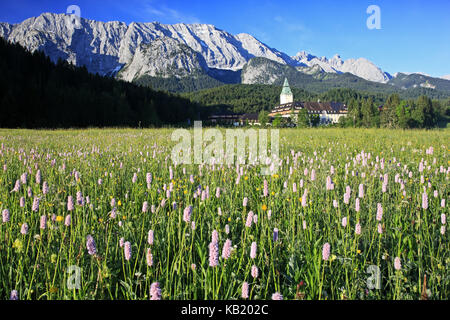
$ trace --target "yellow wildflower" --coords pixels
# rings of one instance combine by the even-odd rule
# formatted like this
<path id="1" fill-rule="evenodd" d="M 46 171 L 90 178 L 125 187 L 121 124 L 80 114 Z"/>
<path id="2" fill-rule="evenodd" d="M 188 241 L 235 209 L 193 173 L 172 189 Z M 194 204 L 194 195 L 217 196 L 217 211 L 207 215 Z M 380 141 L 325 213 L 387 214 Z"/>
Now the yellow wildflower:
<path id="1" fill-rule="evenodd" d="M 20 239 L 16 239 L 13 244 L 12 247 L 16 249 L 19 253 L 22 252 L 23 246 L 23 244 L 21 240 Z"/>

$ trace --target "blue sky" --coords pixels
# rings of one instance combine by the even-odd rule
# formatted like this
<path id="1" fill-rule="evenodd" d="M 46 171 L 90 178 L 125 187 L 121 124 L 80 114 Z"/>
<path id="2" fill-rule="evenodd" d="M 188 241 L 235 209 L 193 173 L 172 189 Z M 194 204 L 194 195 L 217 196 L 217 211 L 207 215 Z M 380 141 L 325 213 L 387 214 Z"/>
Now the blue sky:
<path id="1" fill-rule="evenodd" d="M 247 1 L 225 0 L 219 1 L 137 0 L 82 1 L 14 0 L 0 2 L 0 21 L 16 23 L 44 12 L 64 13 L 69 5 L 76 4 L 81 8 L 81 17 L 103 21 L 119 20 L 128 23 L 133 21 L 146 22 L 158 21 L 162 23 L 208 23 L 233 34 L 242 33 L 249 33 L 270 46 L 291 55 L 303 50 L 318 56 L 326 56 L 330 58 L 339 53 L 343 59 L 365 57 L 392 74 L 398 71 L 407 72 L 423 72 L 433 76 L 450 75 L 450 0 L 431 0 L 427 1 L 411 0 L 370 0 L 319 0 L 313 1 L 253 0 Z M 381 30 L 369 30 L 365 24 L 369 16 L 365 11 L 369 5 L 378 5 L 381 10 Z"/>

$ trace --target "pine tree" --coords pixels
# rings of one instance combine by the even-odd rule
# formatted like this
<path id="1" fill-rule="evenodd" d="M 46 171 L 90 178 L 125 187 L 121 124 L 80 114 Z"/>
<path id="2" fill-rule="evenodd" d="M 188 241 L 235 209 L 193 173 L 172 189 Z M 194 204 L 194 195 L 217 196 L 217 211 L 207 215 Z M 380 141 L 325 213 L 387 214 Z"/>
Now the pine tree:
<path id="1" fill-rule="evenodd" d="M 350 101 L 349 108 L 349 116 L 351 120 L 352 118 L 353 123 L 353 127 L 360 127 L 361 125 L 362 115 L 361 108 L 361 104 L 360 100 L 353 99 Z"/>
<path id="2" fill-rule="evenodd" d="M 435 126 L 436 124 L 436 117 L 431 99 L 426 96 L 420 96 L 417 101 L 415 116 L 416 122 L 417 120 L 420 125 L 420 127 L 425 128 L 430 128 Z"/>
<path id="3" fill-rule="evenodd" d="M 363 101 L 361 110 L 362 118 L 362 125 L 367 128 L 371 127 L 376 126 L 376 112 L 372 97 L 369 97 Z"/>
<path id="4" fill-rule="evenodd" d="M 268 112 L 264 110 L 263 110 L 259 113 L 258 118 L 258 120 L 261 125 L 262 126 L 266 126 L 266 125 L 269 121 L 269 119 Z"/>
<path id="5" fill-rule="evenodd" d="M 383 106 L 382 111 L 380 117 L 380 124 L 382 127 L 389 128 L 393 128 L 397 127 L 398 120 L 396 114 L 396 110 L 398 105 L 399 106 L 401 101 L 399 95 L 397 94 L 391 94 L 388 98 Z"/>
<path id="6" fill-rule="evenodd" d="M 298 119 L 297 126 L 302 128 L 309 127 L 310 125 L 310 121 L 309 117 L 308 112 L 305 108 L 301 108 L 298 114 Z"/>
<path id="7" fill-rule="evenodd" d="M 403 101 L 397 106 L 396 110 L 396 114 L 398 121 L 398 127 L 403 129 L 407 129 L 411 124 L 411 121 L 410 106 L 407 101 Z"/>
<path id="8" fill-rule="evenodd" d="M 272 125 L 274 128 L 278 128 L 281 127 L 281 117 L 278 113 L 274 118 L 273 123 L 272 121 Z"/>

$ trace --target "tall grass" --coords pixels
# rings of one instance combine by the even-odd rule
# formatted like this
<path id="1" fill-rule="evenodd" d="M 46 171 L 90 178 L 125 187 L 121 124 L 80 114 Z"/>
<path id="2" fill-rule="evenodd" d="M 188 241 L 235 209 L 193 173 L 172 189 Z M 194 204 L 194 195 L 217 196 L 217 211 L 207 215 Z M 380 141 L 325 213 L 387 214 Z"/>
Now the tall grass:
<path id="1" fill-rule="evenodd" d="M 218 166 L 174 165 L 170 159 L 172 130 L 91 129 L 58 131 L 0 130 L 0 164 L 7 166 L 0 169 L 0 210 L 10 210 L 10 220 L 0 224 L 0 299 L 9 299 L 12 290 L 17 290 L 20 299 L 150 299 L 150 284 L 159 282 L 163 299 L 241 299 L 242 283 L 249 282 L 249 299 L 269 299 L 277 291 L 287 299 L 450 299 L 450 240 L 448 226 L 442 223 L 442 214 L 448 216 L 450 131 L 411 131 L 318 129 L 312 130 L 281 130 L 280 154 L 283 164 L 273 176 L 260 176 L 259 166 L 245 165 L 238 184 L 236 166 Z M 219 266 L 209 267 L 209 247 L 213 230 L 219 233 Z M 366 281 L 375 274 L 367 273 L 370 265 L 380 269 L 381 289 L 371 288 Z M 73 279 L 70 266 L 81 267 L 80 289 L 70 289 L 66 284 Z M 232 240 L 233 250 L 230 259 L 222 259 L 222 247 L 226 239 Z M 87 235 L 94 237 L 97 255 L 89 255 L 86 246 Z M 131 243 L 132 259 L 126 260 L 120 238 Z M 27 181 L 18 192 L 11 192 L 23 173 L 28 173 Z M 364 185 L 364 197 L 360 197 L 360 211 L 354 209 L 360 183 Z M 189 224 L 183 220 L 183 211 L 188 206 L 194 206 Z M 331 251 L 328 261 L 321 258 L 324 243 L 330 243 Z M 258 217 L 250 227 L 244 226 L 250 210 Z M 257 243 L 257 255 L 253 260 L 249 254 L 252 241 Z M 383 206 L 383 220 L 376 221 L 377 203 Z M 75 209 L 69 212 L 67 207 L 68 195 L 75 199 Z M 326 191 L 326 176 L 331 176 L 335 189 Z M 146 254 L 149 247 L 153 257 L 153 266 L 147 266 Z M 343 203 L 346 186 L 351 189 L 349 204 Z M 39 210 L 34 212 L 31 205 L 36 197 L 40 198 Z M 144 200 L 156 210 L 142 213 Z M 47 216 L 46 229 L 40 229 L 40 216 Z M 82 193 L 84 205 L 76 205 L 77 191 Z M 151 246 L 147 240 L 149 230 L 154 230 L 154 242 Z M 250 274 L 253 264 L 260 270 L 257 279 Z M 428 195 L 428 209 L 422 207 L 423 192 Z M 389 177 L 385 192 L 381 191 L 385 173 Z M 263 197 L 264 179 L 268 182 L 268 197 Z M 273 228 L 279 229 L 279 241 L 273 241 Z M 394 269 L 395 257 L 400 257 L 401 270 Z M 152 173 L 152 183 L 147 187 L 146 173 Z M 49 193 L 43 194 L 43 181 L 49 184 Z M 307 188 L 307 205 L 302 207 L 302 198 Z M 65 226 L 64 221 L 69 213 L 71 217 L 71 226 Z M 20 232 L 25 222 L 29 227 L 27 235 Z M 36 183 L 37 169 L 41 171 L 42 182 Z M 111 199 L 115 200 L 115 219 L 112 215 Z M 354 233 L 357 222 L 361 224 L 361 234 Z M 316 173 L 315 181 L 310 180 L 312 168 Z M 201 200 L 208 187 L 210 196 Z M 220 197 L 216 198 L 216 188 L 221 188 Z M 25 206 L 20 206 L 20 197 L 25 198 Z M 244 196 L 248 198 L 248 206 L 243 206 Z M 344 216 L 349 223 L 342 226 Z M 421 161 L 425 170 L 419 172 Z M 131 181 L 136 172 L 137 182 Z M 174 171 L 170 180 L 170 166 Z M 168 188 L 173 188 L 168 199 Z M 426 152 L 432 146 L 434 153 Z M 381 223 L 382 233 L 377 232 Z"/>

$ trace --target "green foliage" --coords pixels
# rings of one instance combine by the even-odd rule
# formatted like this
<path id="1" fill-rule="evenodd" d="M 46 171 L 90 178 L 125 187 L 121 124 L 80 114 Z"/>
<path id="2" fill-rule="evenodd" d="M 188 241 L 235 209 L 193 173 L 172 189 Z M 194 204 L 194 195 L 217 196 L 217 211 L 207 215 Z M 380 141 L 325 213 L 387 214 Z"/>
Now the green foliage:
<path id="1" fill-rule="evenodd" d="M 228 72 L 220 70 L 212 70 L 210 75 L 198 74 L 192 77 L 167 79 L 146 77 L 137 80 L 137 85 L 91 74 L 83 67 L 76 67 L 60 60 L 56 65 L 41 52 L 30 53 L 17 44 L 10 44 L 0 38 L 0 71 L 2 75 L 0 79 L 0 127 L 52 128 L 56 127 L 123 126 L 145 127 L 186 123 L 187 119 L 206 119 L 208 115 L 215 113 L 258 113 L 271 110 L 278 105 L 282 82 L 277 85 L 244 85 L 238 84 L 224 85 L 214 78 L 221 76 L 232 82 L 239 76 L 239 72 Z M 348 104 L 348 119 L 340 121 L 340 126 L 399 128 L 419 128 L 446 127 L 450 116 L 450 98 L 441 101 L 429 99 L 441 96 L 431 89 L 421 88 L 404 90 L 400 94 L 394 93 L 389 96 L 382 90 L 372 92 L 355 90 L 351 88 L 331 88 L 327 91 L 309 86 L 312 92 L 294 86 L 302 86 L 301 77 L 294 77 L 297 71 L 285 66 L 280 71 L 286 72 L 292 87 L 295 100 L 304 101 L 333 101 Z M 297 123 L 301 128 L 317 122 L 304 116 L 303 119 L 295 119 L 289 124 L 286 117 L 279 124 L 285 126 Z M 151 86 L 176 92 L 195 90 L 206 87 L 215 87 L 208 89 L 176 95 L 153 90 L 144 86 Z M 424 93 L 417 101 L 412 100 L 418 93 Z M 320 82 L 332 81 L 328 77 Z"/>
<path id="2" fill-rule="evenodd" d="M 447 199 L 450 186 L 447 173 L 439 168 L 448 166 L 448 145 L 450 130 L 426 130 L 347 129 L 280 129 L 279 164 L 273 175 L 262 175 L 261 168 L 268 168 L 264 161 L 248 161 L 248 156 L 255 159 L 250 150 L 244 153 L 243 176 L 234 165 L 219 165 L 175 164 L 170 160 L 172 148 L 180 142 L 171 141 L 172 129 L 9 130 L 0 128 L 1 146 L 0 163 L 7 166 L 0 169 L 0 211 L 9 210 L 8 219 L 0 220 L 0 300 L 9 299 L 12 290 L 16 290 L 20 300 L 150 300 L 151 283 L 159 282 L 162 300 L 226 300 L 241 303 L 243 282 L 249 283 L 248 301 L 271 299 L 273 293 L 278 292 L 287 300 L 299 299 L 310 300 L 418 300 L 426 294 L 429 300 L 448 300 L 450 296 L 450 235 L 448 227 L 449 204 L 441 206 L 442 199 Z M 214 229 L 218 234 L 218 266 L 209 265 L 209 249 Z M 17 179 L 25 172 L 30 175 L 17 192 L 11 192 Z M 88 234 L 95 240 L 96 255 L 89 255 L 86 243 Z M 222 249 L 228 238 L 232 243 L 231 255 L 222 257 Z M 192 209 L 188 221 L 183 220 L 183 211 L 191 205 Z M 130 256 L 126 257 L 122 239 L 131 246 Z M 196 192 L 211 192 L 211 197 L 195 197 Z M 384 213 L 378 222 L 376 214 L 379 203 Z M 421 196 L 428 194 L 428 205 L 423 209 Z M 69 195 L 76 201 L 73 210 L 68 208 Z M 329 191 L 324 184 L 332 176 L 333 188 Z M 156 208 L 143 213 L 144 202 Z M 369 286 L 379 277 L 381 289 Z M 346 204 L 343 195 L 348 188 L 352 191 Z M 43 181 L 49 184 L 49 193 L 43 194 Z M 257 245 L 256 256 L 250 254 L 252 243 Z M 152 182 L 147 186 L 146 172 L 152 174 Z M 252 265 L 258 268 L 258 277 L 252 276 Z M 322 250 L 327 242 L 330 246 L 329 255 Z M 394 269 L 396 257 L 401 263 L 401 268 Z M 39 169 L 42 179 L 40 184 L 35 178 Z M 38 208 L 32 209 L 35 199 L 40 199 Z M 70 271 L 72 265 L 79 267 L 81 272 Z M 357 234 L 354 227 L 360 223 L 361 233 Z M 69 227 L 64 223 L 67 215 L 71 218 Z M 419 170 L 420 163 L 425 163 L 424 173 Z M 367 273 L 375 265 L 379 272 Z M 222 190 L 217 198 L 213 195 L 218 188 Z M 443 223 L 442 213 L 447 215 L 447 224 Z M 171 190 L 169 200 L 163 189 Z M 360 210 L 356 211 L 355 202 L 360 201 Z M 276 227 L 279 231 L 277 240 L 273 235 Z M 374 159 L 383 159 L 384 168 Z M 26 222 L 28 232 L 20 232 Z M 262 196 L 265 183 L 269 192 Z M 314 168 L 316 179 L 309 179 Z M 243 205 L 243 197 L 248 197 L 247 206 Z M 378 179 L 385 173 L 390 179 Z M 148 241 L 150 229 L 154 240 Z M 358 193 L 361 184 L 365 195 Z M 425 152 L 434 147 L 433 155 Z M 78 290 L 68 286 L 77 283 Z M 303 184 L 295 191 L 294 184 Z M 77 202 L 77 195 L 86 201 Z M 41 229 L 42 218 L 47 221 Z M 248 217 L 252 223 L 246 228 Z"/>
<path id="3" fill-rule="evenodd" d="M 380 123 L 382 127 L 390 128 L 394 128 L 397 127 L 397 118 L 395 114 L 397 108 L 400 104 L 400 98 L 398 94 L 393 94 L 388 97 L 388 98 L 383 106 L 383 107 L 380 119 Z"/>
<path id="4" fill-rule="evenodd" d="M 362 126 L 367 127 L 365 128 L 374 127 L 378 127 L 379 125 L 379 117 L 376 106 L 375 106 L 372 98 L 367 98 L 369 99 L 364 100 L 362 104 L 361 110 L 362 118 Z"/>
<path id="5" fill-rule="evenodd" d="M 256 83 L 272 83 L 274 77 L 277 79 L 273 84 L 281 86 L 286 76 L 292 88 L 300 88 L 307 91 L 319 94 L 336 89 L 352 90 L 360 92 L 369 92 L 374 95 L 382 96 L 386 96 L 393 93 L 400 93 L 401 97 L 405 99 L 413 98 L 415 99 L 422 95 L 426 95 L 434 99 L 444 99 L 450 97 L 450 81 L 430 78 L 424 79 L 414 79 L 412 85 L 406 87 L 402 80 L 395 78 L 388 83 L 379 83 L 366 80 L 349 73 L 336 74 L 326 73 L 318 73 L 311 75 L 302 72 L 293 67 L 281 64 L 277 62 L 264 58 L 257 57 L 250 60 L 243 70 L 244 75 L 247 67 L 258 68 L 264 68 L 265 72 L 261 74 L 260 78 L 256 79 Z M 435 86 L 435 89 L 421 87 L 418 85 L 427 81 Z M 330 101 L 328 98 L 322 101 Z M 377 102 L 378 98 L 373 100 Z"/>
<path id="6" fill-rule="evenodd" d="M 351 127 L 353 126 L 352 119 L 353 118 L 347 117 L 340 117 L 338 123 L 338 127 L 342 128 L 346 128 Z"/>
<path id="7" fill-rule="evenodd" d="M 269 121 L 269 113 L 267 111 L 263 110 L 259 113 L 258 118 L 259 123 L 263 126 L 267 126 L 266 125 Z"/>
<path id="8" fill-rule="evenodd" d="M 418 87 L 425 90 L 431 91 L 446 92 L 450 92 L 450 81 L 444 79 L 436 78 L 431 77 L 420 74 L 408 74 L 410 75 L 400 73 L 396 77 L 391 79 L 389 82 L 390 85 L 394 85 L 398 88 L 405 88 L 409 89 Z M 430 88 L 425 88 L 422 86 L 430 86 Z"/>
<path id="9" fill-rule="evenodd" d="M 386 100 L 382 107 L 378 108 L 374 102 L 372 97 L 365 99 L 352 99 L 348 105 L 348 116 L 346 120 L 342 119 L 339 124 L 342 127 L 365 127 L 400 128 L 404 129 L 413 128 L 422 128 L 445 127 L 448 120 L 441 102 L 437 101 L 431 101 L 431 99 L 425 96 L 421 96 L 417 101 L 413 100 L 402 100 L 398 94 L 392 94 Z"/>
<path id="10" fill-rule="evenodd" d="M 409 124 L 408 122 L 411 118 L 411 108 L 407 101 L 403 101 L 397 106 L 396 111 L 396 116 L 398 120 L 398 124 L 399 128 L 405 129 L 408 128 Z"/>
<path id="11" fill-rule="evenodd" d="M 272 122 L 272 126 L 275 128 L 280 128 L 282 124 L 282 118 L 279 114 L 275 116 Z"/>
<path id="12" fill-rule="evenodd" d="M 281 90 L 281 86 L 253 85 L 242 85 L 227 85 L 220 87 L 189 93 L 182 94 L 182 96 L 187 98 L 196 103 L 209 106 L 220 106 L 235 113 L 258 113 L 263 110 L 267 111 L 271 111 L 275 105 L 279 104 L 279 98 Z M 307 101 L 315 101 L 318 96 L 300 89 L 293 88 L 294 97 L 298 100 Z"/>
<path id="13" fill-rule="evenodd" d="M 174 77 L 167 78 L 147 76 L 143 76 L 133 81 L 134 84 L 151 88 L 155 90 L 160 90 L 175 93 L 189 92 L 212 88 L 224 85 L 224 83 L 217 80 L 205 74 L 199 74 L 195 76 L 184 77 L 180 78 Z"/>
<path id="14" fill-rule="evenodd" d="M 307 110 L 302 108 L 303 109 L 299 110 L 298 117 L 297 126 L 301 128 L 305 128 L 310 126 L 310 119 Z"/>
<path id="15" fill-rule="evenodd" d="M 309 116 L 309 122 L 310 122 L 312 127 L 317 127 L 320 123 L 320 116 L 317 114 L 312 114 L 310 115 Z"/>
<path id="16" fill-rule="evenodd" d="M 18 44 L 7 43 L 4 39 L 0 39 L 0 101 L 0 127 L 52 128 L 56 127 L 123 126 L 155 126 L 163 124 L 176 124 L 201 116 L 205 110 L 186 99 L 114 79 L 91 74 L 83 67 L 75 67 L 60 59 L 56 65 L 41 52 L 30 53 Z"/>

